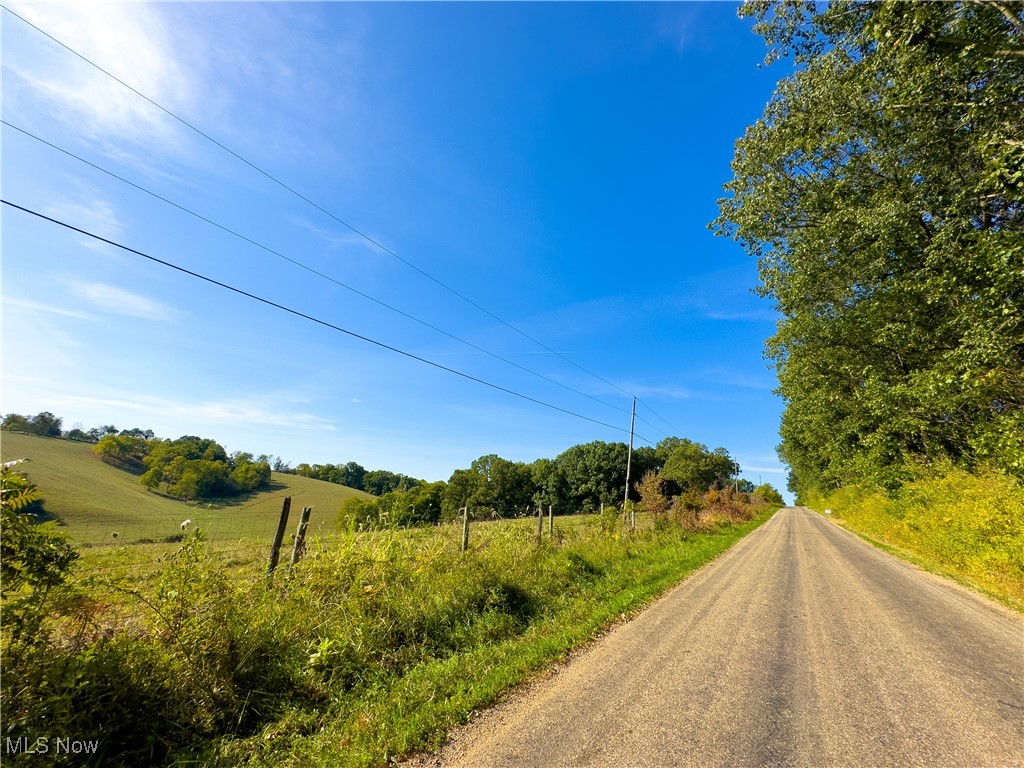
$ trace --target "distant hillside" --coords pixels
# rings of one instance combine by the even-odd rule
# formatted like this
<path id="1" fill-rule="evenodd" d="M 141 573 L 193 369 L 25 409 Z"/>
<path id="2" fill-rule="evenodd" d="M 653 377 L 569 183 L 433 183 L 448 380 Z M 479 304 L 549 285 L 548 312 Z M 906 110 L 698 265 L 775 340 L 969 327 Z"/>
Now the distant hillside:
<path id="1" fill-rule="evenodd" d="M 211 539 L 268 538 L 273 536 L 284 497 L 292 496 L 293 522 L 302 506 L 312 506 L 311 527 L 330 526 L 343 500 L 352 496 L 371 497 L 366 493 L 335 484 L 289 474 L 273 472 L 270 490 L 210 503 L 184 502 L 147 491 L 140 483 L 137 476 L 105 464 L 92 452 L 92 444 L 7 432 L 0 434 L 0 456 L 4 462 L 25 457 L 31 461 L 18 467 L 43 492 L 46 512 L 60 521 L 72 539 L 80 543 L 104 544 L 118 542 L 124 543 L 146 539 L 160 540 L 179 533 L 183 520 L 190 519 L 201 525 Z"/>

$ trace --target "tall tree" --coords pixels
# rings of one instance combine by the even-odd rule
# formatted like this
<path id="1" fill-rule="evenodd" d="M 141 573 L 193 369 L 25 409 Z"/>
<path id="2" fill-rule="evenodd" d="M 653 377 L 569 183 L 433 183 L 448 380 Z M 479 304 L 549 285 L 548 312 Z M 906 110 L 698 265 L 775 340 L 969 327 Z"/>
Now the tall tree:
<path id="1" fill-rule="evenodd" d="M 788 56 L 796 71 L 781 81 L 764 114 L 739 140 L 716 231 L 737 239 L 759 262 L 762 294 L 774 299 L 782 318 L 766 349 L 776 364 L 785 404 L 780 453 L 791 467 L 796 491 L 866 481 L 892 487 L 905 480 L 911 463 L 946 458 L 968 466 L 982 459 L 1024 475 L 1024 239 L 1021 210 L 1024 175 L 1024 8 L 1021 2 L 886 2 L 795 3 L 749 2 L 742 9 L 770 46 L 769 62 Z"/>
<path id="2" fill-rule="evenodd" d="M 703 444 L 685 439 L 677 439 L 659 477 L 665 482 L 666 492 L 673 495 L 690 490 L 703 492 L 714 486 L 723 486 L 733 474 L 735 465 L 732 458 L 724 448 L 710 450 Z"/>
<path id="3" fill-rule="evenodd" d="M 573 446 L 555 458 L 559 471 L 564 478 L 569 513 L 597 510 L 600 504 L 619 504 L 626 489 L 626 470 L 628 447 L 625 443 L 607 443 L 600 440 L 589 443 Z"/>

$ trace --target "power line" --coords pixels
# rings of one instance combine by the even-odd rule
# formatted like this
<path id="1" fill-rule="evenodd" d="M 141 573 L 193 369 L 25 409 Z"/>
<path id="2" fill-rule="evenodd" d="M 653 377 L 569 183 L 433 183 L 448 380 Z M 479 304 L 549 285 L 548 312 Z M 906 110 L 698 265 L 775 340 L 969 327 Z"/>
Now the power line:
<path id="1" fill-rule="evenodd" d="M 435 362 L 281 304 L 143 252 L 20 205 L 1 198 L 0 203 L 54 224 L 187 275 L 303 319 L 435 368 L 547 408 L 614 430 L 624 432 L 628 430 L 569 410 Z M 637 434 L 638 438 L 649 444 L 655 445 L 649 440 Z"/>
<path id="2" fill-rule="evenodd" d="M 357 295 L 493 358 L 576 394 L 623 413 L 628 413 L 627 409 L 621 408 L 542 374 L 479 346 L 353 287 L 337 279 L 211 219 L 109 170 L 1 118 L 0 123 L 55 150 L 204 222 Z"/>
<path id="3" fill-rule="evenodd" d="M 3 9 L 86 63 L 112 79 L 184 126 L 201 136 L 280 187 L 343 226 L 352 232 L 475 308 L 543 349 L 630 398 L 634 395 L 553 349 L 505 320 L 398 254 L 320 205 L 294 188 L 228 147 L 199 128 L 162 105 L 47 32 L 4 5 Z M 642 418 L 640 419 L 656 430 L 662 431 Z M 649 406 L 643 404 L 653 413 Z"/>
<path id="4" fill-rule="evenodd" d="M 659 419 L 678 435 L 680 434 L 680 431 L 652 408 L 643 401 L 638 398 L 636 400 L 655 416 L 655 417 Z M 642 421 L 663 434 L 667 434 L 662 430 L 660 429 L 641 417 L 637 417 Z"/>

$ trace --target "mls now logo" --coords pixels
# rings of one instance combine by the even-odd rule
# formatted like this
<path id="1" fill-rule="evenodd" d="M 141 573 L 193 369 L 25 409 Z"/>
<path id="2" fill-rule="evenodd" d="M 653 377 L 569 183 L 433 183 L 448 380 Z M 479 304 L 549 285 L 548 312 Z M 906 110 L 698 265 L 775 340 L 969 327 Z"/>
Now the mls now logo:
<path id="1" fill-rule="evenodd" d="M 95 754 L 98 749 L 99 740 L 80 740 L 67 737 L 59 737 L 53 738 L 44 736 L 33 739 L 28 737 L 6 738 L 4 746 L 5 753 L 10 755 L 21 754 L 45 754 L 52 751 L 56 754 Z"/>

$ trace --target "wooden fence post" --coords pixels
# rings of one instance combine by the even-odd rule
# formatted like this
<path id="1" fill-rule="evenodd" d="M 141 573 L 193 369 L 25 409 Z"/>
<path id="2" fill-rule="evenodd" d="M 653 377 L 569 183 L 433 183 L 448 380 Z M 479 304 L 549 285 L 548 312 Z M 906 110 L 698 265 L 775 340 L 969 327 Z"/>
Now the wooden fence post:
<path id="1" fill-rule="evenodd" d="M 461 549 L 464 552 L 468 550 L 469 542 L 469 529 L 468 506 L 463 507 L 463 525 Z"/>
<path id="2" fill-rule="evenodd" d="M 291 497 L 285 497 L 283 504 L 278 526 L 272 545 L 267 571 L 267 575 L 268 579 L 272 579 L 273 573 L 277 566 L 279 558 L 281 545 L 285 532 L 290 511 Z"/>
<path id="3" fill-rule="evenodd" d="M 548 515 L 548 529 L 549 537 L 553 537 L 553 505 L 549 504 Z"/>
<path id="4" fill-rule="evenodd" d="M 543 510 L 542 506 L 538 504 L 537 511 L 537 541 L 539 545 L 542 541 L 543 525 Z"/>
<path id="5" fill-rule="evenodd" d="M 291 556 L 290 565 L 293 566 L 297 563 L 304 553 L 305 549 L 305 540 L 308 523 L 312 509 L 311 507 L 303 507 L 294 542 Z"/>

